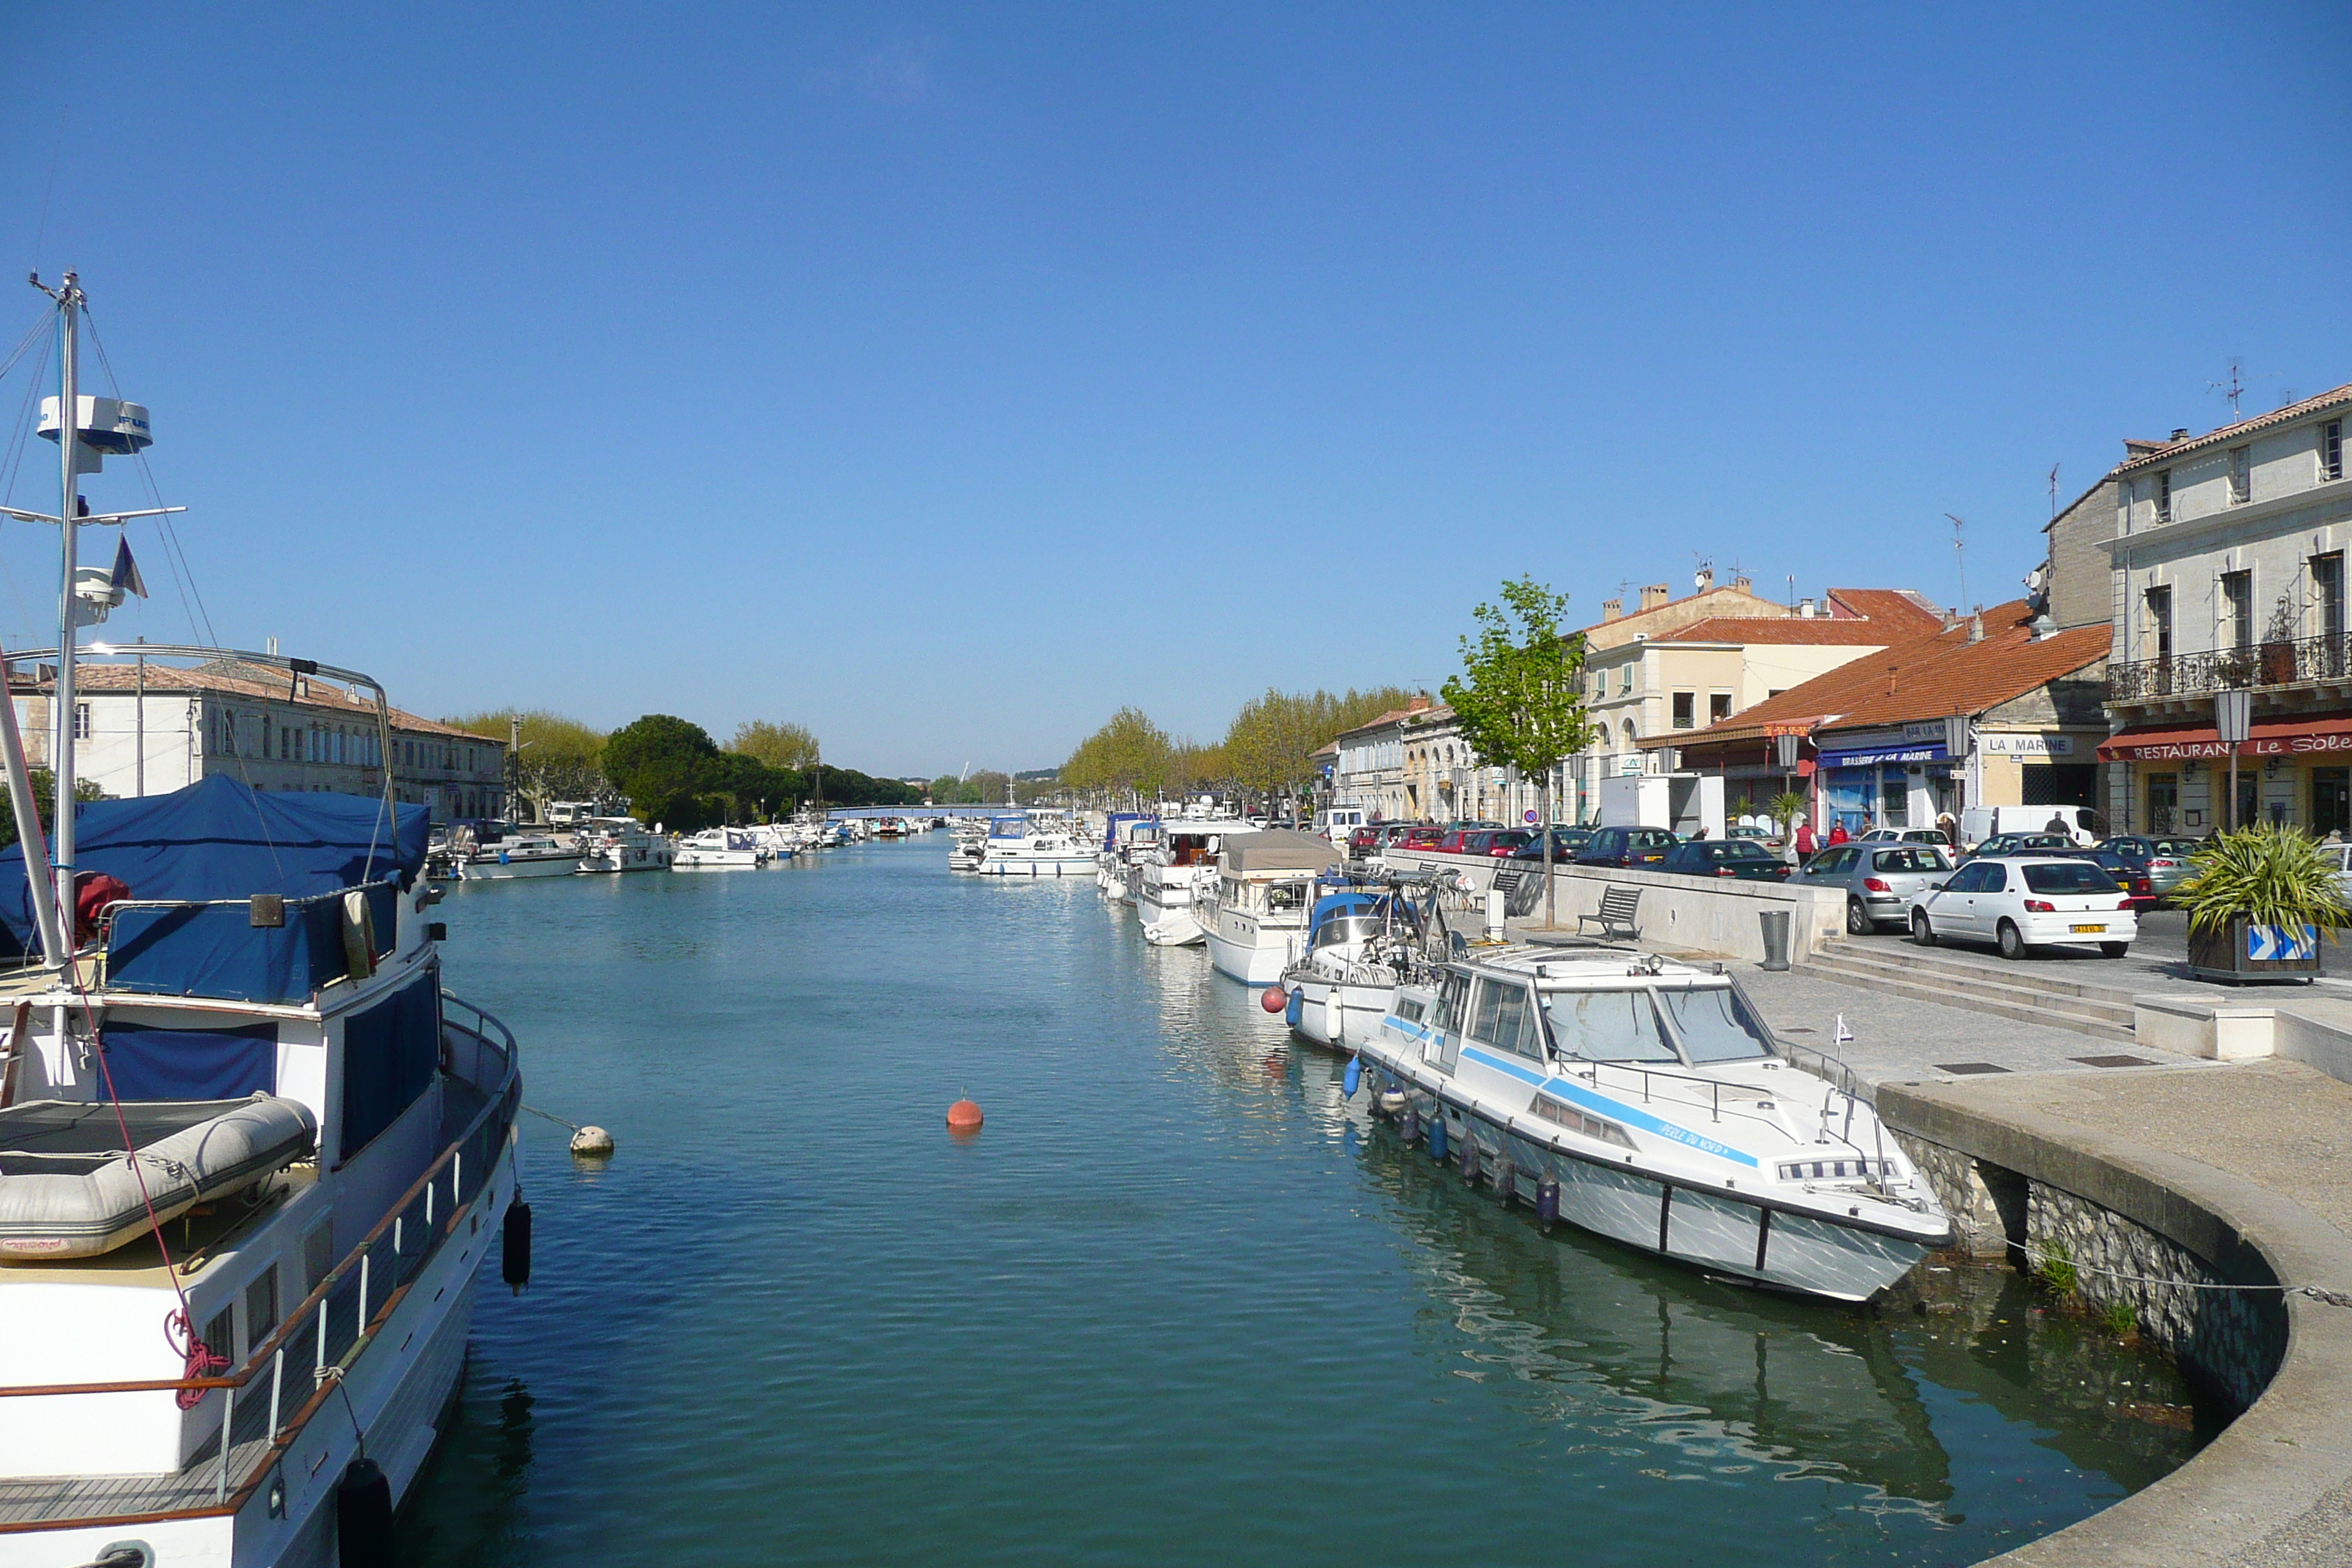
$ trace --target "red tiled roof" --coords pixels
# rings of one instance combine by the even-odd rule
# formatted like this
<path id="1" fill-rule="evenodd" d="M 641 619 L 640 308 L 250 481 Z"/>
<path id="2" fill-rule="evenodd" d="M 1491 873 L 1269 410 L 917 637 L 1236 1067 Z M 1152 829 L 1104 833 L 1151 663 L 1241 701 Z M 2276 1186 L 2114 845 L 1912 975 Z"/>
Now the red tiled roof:
<path id="1" fill-rule="evenodd" d="M 1844 729 L 1937 719 L 1956 712 L 1979 713 L 2104 659 L 2110 648 L 2110 628 L 2105 624 L 2077 627 L 2035 641 L 2028 603 L 2021 599 L 1982 611 L 1985 637 L 1971 644 L 1968 623 L 1887 647 L 1881 656 L 1864 656 L 1706 729 L 1644 738 L 1643 748 L 1676 744 L 1687 749 L 1762 738 L 1770 725 Z"/>
<path id="2" fill-rule="evenodd" d="M 2157 443 L 2158 450 L 2140 456 L 2128 458 L 2115 472 L 2122 473 L 2163 464 L 2185 454 L 2213 445 L 2223 444 L 2302 417 L 2337 404 L 2352 405 L 2352 383 L 2268 413 L 2223 426 L 2201 436 L 2173 442 Z"/>
<path id="3" fill-rule="evenodd" d="M 281 671 L 225 659 L 191 668 L 149 664 L 144 671 L 144 689 L 153 694 L 210 691 L 247 699 L 324 709 L 372 721 L 375 711 L 373 701 L 317 677 L 305 678 L 300 696 L 292 695 L 292 678 Z M 81 691 L 131 692 L 136 689 L 142 676 L 133 665 L 77 664 L 76 681 Z M 504 738 L 487 736 L 388 707 L 388 717 L 394 730 L 461 738 L 504 747 Z M 11 690 L 29 695 L 47 694 L 52 689 L 21 678 L 11 678 Z"/>
<path id="4" fill-rule="evenodd" d="M 1649 638 L 1651 643 L 1708 642 L 1796 646 L 1887 646 L 1942 628 L 1942 616 L 1906 591 L 1881 589 L 1832 589 L 1828 596 L 1850 614 L 1777 618 L 1711 617 Z"/>

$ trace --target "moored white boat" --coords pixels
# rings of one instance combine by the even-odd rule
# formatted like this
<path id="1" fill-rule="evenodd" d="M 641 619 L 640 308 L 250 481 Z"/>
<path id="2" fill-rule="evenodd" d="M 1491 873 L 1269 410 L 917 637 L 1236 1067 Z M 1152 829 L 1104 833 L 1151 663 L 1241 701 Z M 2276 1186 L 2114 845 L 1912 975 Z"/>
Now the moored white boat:
<path id="1" fill-rule="evenodd" d="M 1619 948 L 1511 947 L 1448 963 L 1437 984 L 1405 984 L 1379 1032 L 1360 1050 L 1374 1091 L 1410 1142 L 1426 1135 L 1431 1150 L 1551 1216 L 1706 1271 L 1843 1300 L 1865 1300 L 1895 1281 L 1953 1233 L 1932 1192 L 1850 1083 L 1833 1084 L 1791 1065 L 1729 977 Z"/>
<path id="2" fill-rule="evenodd" d="M 1203 942 L 1206 932 L 1194 915 L 1197 899 L 1214 885 L 1220 851 L 1227 837 L 1255 831 L 1240 819 L 1172 818 L 1162 820 L 1155 845 L 1141 846 L 1128 868 L 1129 900 L 1134 906 L 1144 940 L 1155 946 L 1184 946 Z"/>
<path id="3" fill-rule="evenodd" d="M 1311 834 L 1278 829 L 1232 836 L 1223 840 L 1216 880 L 1196 901 L 1193 913 L 1205 934 L 1213 963 L 1219 972 L 1249 984 L 1266 984 L 1278 980 L 1294 959 L 1302 953 L 1317 874 L 1343 865 L 1342 855 L 1328 840 Z"/>
<path id="4" fill-rule="evenodd" d="M 1443 918 L 1427 879 L 1397 878 L 1370 883 L 1351 880 L 1321 883 L 1310 911 L 1305 954 L 1285 971 L 1280 982 L 1288 994 L 1286 1018 L 1295 1032 L 1313 1043 L 1352 1053 L 1370 1040 L 1391 1008 L 1399 985 L 1423 966 L 1425 946 L 1444 936 Z M 1408 889 L 1417 884 L 1424 897 L 1418 904 Z"/>
<path id="5" fill-rule="evenodd" d="M 674 859 L 674 845 L 667 836 L 651 832 L 632 817 L 596 817 L 584 826 L 579 870 L 584 873 L 616 873 L 669 869 Z"/>
<path id="6" fill-rule="evenodd" d="M 983 876 L 1036 879 L 1091 876 L 1097 868 L 1095 849 L 1074 837 L 1067 826 L 1042 814 L 996 817 L 983 844 L 977 871 Z"/>
<path id="7" fill-rule="evenodd" d="M 533 835 L 504 839 L 472 852 L 455 862 L 455 879 L 467 881 L 520 879 L 570 875 L 579 869 L 581 855 L 579 844 L 550 836 Z"/>
<path id="8" fill-rule="evenodd" d="M 763 856 L 756 838 L 749 829 L 720 826 L 700 830 L 679 840 L 674 849 L 672 868 L 676 870 L 715 868 L 756 868 Z"/>

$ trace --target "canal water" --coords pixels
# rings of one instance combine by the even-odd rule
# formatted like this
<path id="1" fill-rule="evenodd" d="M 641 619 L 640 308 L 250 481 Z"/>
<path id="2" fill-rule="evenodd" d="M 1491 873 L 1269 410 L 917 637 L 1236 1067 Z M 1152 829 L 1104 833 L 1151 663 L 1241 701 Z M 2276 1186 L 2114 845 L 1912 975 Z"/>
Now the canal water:
<path id="1" fill-rule="evenodd" d="M 1151 950 L 1090 881 L 1022 885 L 950 875 L 944 834 L 765 870 L 470 885 L 447 899 L 450 987 L 508 1019 L 522 1041 L 529 1102 L 617 1134 L 609 1165 L 575 1166 L 560 1127 L 525 1118 L 525 1193 L 536 1210 L 535 1277 L 519 1298 L 487 1271 L 459 1416 L 400 1521 L 402 1562 L 437 1564 L 1361 1564 L 1403 1559 L 1634 1564 L 1968 1563 L 2084 1517 L 2181 1464 L 2210 1433 L 2176 1373 L 2003 1272 L 1953 1268 L 1870 1310 L 1834 1310 L 1720 1286 L 1562 1228 L 1551 1236 L 1372 1125 L 1339 1095 L 1338 1060 L 1297 1043 L 1197 950 Z M 980 1135 L 951 1140 L 943 1111 L 966 1092 L 987 1111 Z"/>

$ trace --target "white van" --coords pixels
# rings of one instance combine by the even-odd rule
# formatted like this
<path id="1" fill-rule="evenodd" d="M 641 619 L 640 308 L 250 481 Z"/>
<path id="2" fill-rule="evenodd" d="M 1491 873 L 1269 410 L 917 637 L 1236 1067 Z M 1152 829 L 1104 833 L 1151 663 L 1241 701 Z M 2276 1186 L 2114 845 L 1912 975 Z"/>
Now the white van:
<path id="1" fill-rule="evenodd" d="M 1362 826 L 1370 817 L 1365 809 L 1349 806 L 1334 806 L 1318 811 L 1315 816 L 1313 831 L 1318 835 L 1344 848 L 1356 827 Z"/>
<path id="2" fill-rule="evenodd" d="M 1963 847 L 1972 847 L 1999 833 L 2046 833 L 2053 818 L 2062 822 L 2068 836 L 2079 845 L 2089 847 L 2106 836 L 2105 817 L 2094 808 L 2078 806 L 2025 805 L 1970 806 L 1961 813 L 1960 836 Z"/>

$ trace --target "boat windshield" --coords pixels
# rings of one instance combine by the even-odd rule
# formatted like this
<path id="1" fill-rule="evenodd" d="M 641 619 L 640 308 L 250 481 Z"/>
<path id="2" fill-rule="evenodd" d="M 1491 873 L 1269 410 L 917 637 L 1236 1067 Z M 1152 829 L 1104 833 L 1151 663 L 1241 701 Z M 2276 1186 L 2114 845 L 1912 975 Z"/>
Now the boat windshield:
<path id="1" fill-rule="evenodd" d="M 1591 1061 L 1677 1063 L 1679 1058 L 1663 1033 L 1645 990 L 1601 990 L 1549 993 L 1545 999 L 1545 1008 L 1556 1048 L 1566 1054 Z"/>
<path id="2" fill-rule="evenodd" d="M 1771 1054 L 1767 1032 L 1730 987 L 1660 990 L 1657 994 L 1693 1066 L 1763 1058 Z"/>
<path id="3" fill-rule="evenodd" d="M 1314 944 L 1318 949 L 1349 942 L 1368 941 L 1380 934 L 1381 923 L 1379 917 L 1371 915 L 1329 917 L 1317 929 Z"/>

